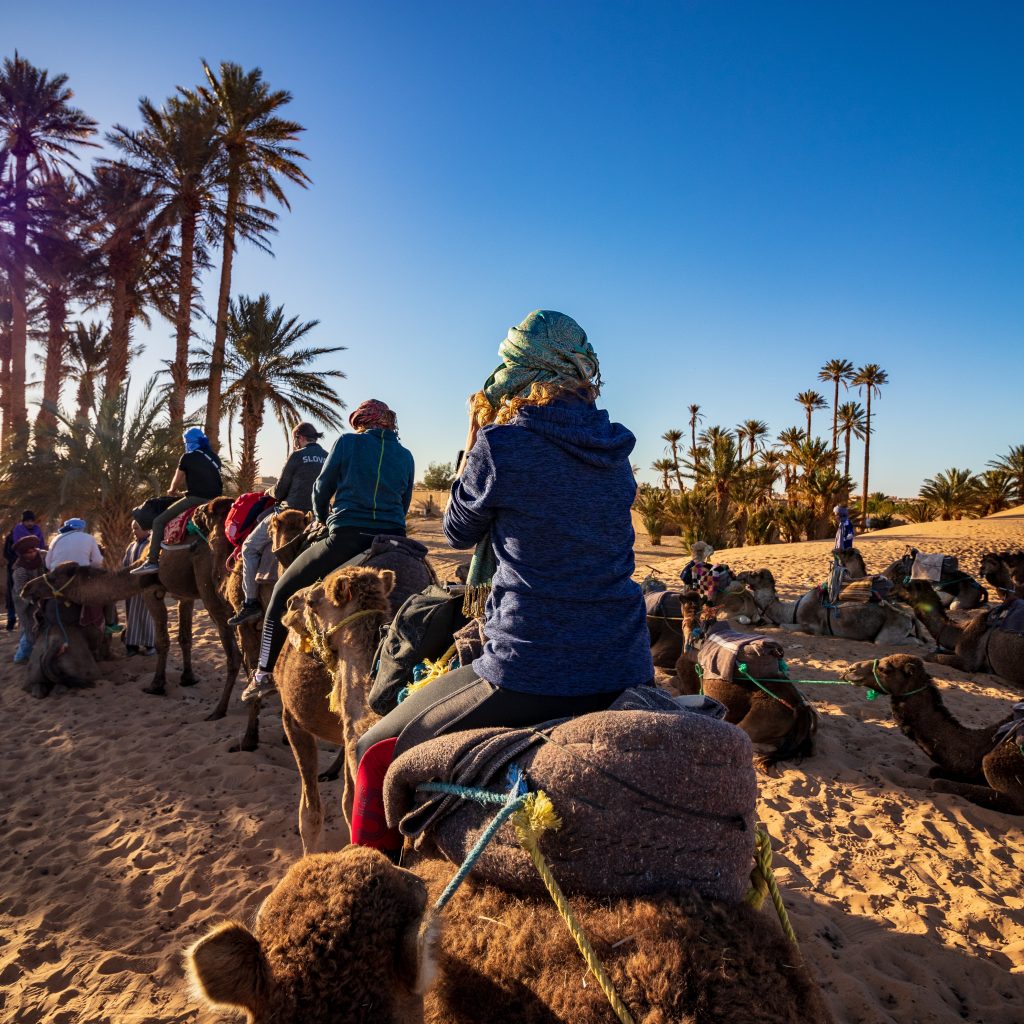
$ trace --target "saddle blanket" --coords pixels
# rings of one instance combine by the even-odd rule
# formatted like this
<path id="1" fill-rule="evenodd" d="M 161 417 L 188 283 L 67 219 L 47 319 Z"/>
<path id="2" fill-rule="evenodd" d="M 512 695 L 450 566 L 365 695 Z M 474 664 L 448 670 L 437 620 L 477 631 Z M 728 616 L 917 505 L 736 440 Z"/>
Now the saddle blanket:
<path id="1" fill-rule="evenodd" d="M 186 542 L 188 525 L 191 521 L 196 508 L 191 508 L 170 521 L 165 528 L 162 545 L 164 547 L 175 546 Z"/>
<path id="2" fill-rule="evenodd" d="M 988 617 L 987 624 L 991 627 L 1005 631 L 1024 634 L 1024 599 L 1014 599 L 991 611 Z"/>
<path id="3" fill-rule="evenodd" d="M 955 572 L 958 564 L 956 559 L 942 554 L 928 554 L 917 552 L 911 570 L 911 579 L 924 580 L 937 583 L 942 581 L 944 570 L 948 573 Z"/>

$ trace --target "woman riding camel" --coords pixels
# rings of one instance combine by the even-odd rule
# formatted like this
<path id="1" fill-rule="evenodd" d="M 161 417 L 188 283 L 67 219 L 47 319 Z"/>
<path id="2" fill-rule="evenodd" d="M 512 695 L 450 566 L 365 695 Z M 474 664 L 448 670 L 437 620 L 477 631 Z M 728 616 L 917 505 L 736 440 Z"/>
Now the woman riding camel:
<path id="1" fill-rule="evenodd" d="M 205 504 L 223 493 L 220 458 L 213 451 L 205 434 L 198 428 L 191 428 L 183 434 L 185 452 L 179 462 L 170 486 L 171 493 L 185 492 L 182 496 L 154 518 L 146 563 L 130 571 L 136 575 L 159 573 L 159 559 L 165 528 L 174 519 L 188 510 Z"/>
<path id="2" fill-rule="evenodd" d="M 468 581 L 475 598 L 490 590 L 483 613 L 486 642 L 481 657 L 442 676 L 411 695 L 360 738 L 352 840 L 394 854 L 400 847 L 400 835 L 384 827 L 382 782 L 401 735 L 401 749 L 448 732 L 494 726 L 521 727 L 606 709 L 624 689 L 652 682 L 654 674 L 641 589 L 635 581 L 631 507 L 637 490 L 630 463 L 635 436 L 594 405 L 602 383 L 597 356 L 579 325 L 564 313 L 537 310 L 510 331 L 498 350 L 502 363 L 470 401 L 470 424 L 465 453 L 444 519 L 444 533 L 454 549 L 476 548 Z"/>
<path id="3" fill-rule="evenodd" d="M 265 615 L 258 667 L 242 696 L 242 701 L 264 696 L 275 689 L 271 674 L 288 635 L 281 621 L 290 597 L 369 548 L 377 535 L 406 536 L 406 517 L 412 498 L 415 469 L 412 455 L 398 440 L 396 414 L 384 403 L 375 399 L 363 402 L 348 419 L 356 433 L 341 435 L 334 445 L 313 487 L 312 503 L 315 521 L 327 524 L 329 535 L 300 554 L 278 579 Z"/>

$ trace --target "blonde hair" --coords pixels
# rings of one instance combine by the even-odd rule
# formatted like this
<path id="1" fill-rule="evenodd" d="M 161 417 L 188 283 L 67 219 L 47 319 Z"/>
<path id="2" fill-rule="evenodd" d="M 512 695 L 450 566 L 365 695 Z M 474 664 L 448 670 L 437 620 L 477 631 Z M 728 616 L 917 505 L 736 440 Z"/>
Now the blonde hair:
<path id="1" fill-rule="evenodd" d="M 504 424 L 511 422 L 522 408 L 529 406 L 545 406 L 566 398 L 581 398 L 589 402 L 596 401 L 597 389 L 591 385 L 568 387 L 553 383 L 534 382 L 527 394 L 502 399 L 497 408 L 492 405 L 483 391 L 479 391 L 470 397 L 470 409 L 477 427 L 482 427 L 493 423 Z"/>

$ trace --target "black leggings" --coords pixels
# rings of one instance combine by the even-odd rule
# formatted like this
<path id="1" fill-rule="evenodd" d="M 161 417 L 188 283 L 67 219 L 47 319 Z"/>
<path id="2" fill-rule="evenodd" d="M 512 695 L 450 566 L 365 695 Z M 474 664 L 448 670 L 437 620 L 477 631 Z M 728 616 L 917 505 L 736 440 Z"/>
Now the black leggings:
<path id="1" fill-rule="evenodd" d="M 572 717 L 607 709 L 620 694 L 620 690 L 577 696 L 542 695 L 505 689 L 477 677 L 472 664 L 449 672 L 414 692 L 363 735 L 357 745 L 357 759 L 361 760 L 366 751 L 377 742 L 401 736 L 400 747 L 405 749 L 431 738 L 451 732 L 498 726 L 527 727 L 554 719 Z"/>
<path id="2" fill-rule="evenodd" d="M 383 529 L 369 530 L 353 527 L 343 527 L 331 532 L 327 538 L 314 544 L 298 556 L 279 578 L 274 588 L 265 616 L 259 658 L 259 669 L 272 671 L 287 639 L 287 630 L 281 623 L 289 599 L 300 590 L 315 583 L 352 558 L 369 548 L 377 535 L 405 536 L 405 529 Z"/>

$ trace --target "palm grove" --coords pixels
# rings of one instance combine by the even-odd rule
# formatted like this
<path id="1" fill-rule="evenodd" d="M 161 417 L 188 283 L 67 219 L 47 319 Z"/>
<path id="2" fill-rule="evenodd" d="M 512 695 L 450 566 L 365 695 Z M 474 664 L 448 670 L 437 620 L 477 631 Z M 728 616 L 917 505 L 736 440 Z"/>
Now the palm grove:
<path id="1" fill-rule="evenodd" d="M 855 513 L 879 529 L 901 519 L 915 522 L 992 514 L 1024 501 L 1024 445 L 1014 446 L 980 474 L 953 468 L 923 482 L 918 499 L 902 502 L 870 489 L 871 444 L 875 433 L 873 403 L 880 398 L 889 374 L 875 362 L 857 368 L 847 359 L 832 359 L 819 369 L 818 380 L 831 386 L 831 402 L 816 390 L 801 391 L 794 398 L 805 414 L 805 423 L 783 429 L 772 442 L 768 425 L 763 420 L 747 419 L 731 430 L 720 426 L 704 427 L 700 404 L 688 406 L 688 428 L 665 431 L 666 455 L 651 465 L 661 477 L 661 486 L 640 485 L 635 507 L 653 544 L 660 544 L 662 534 L 680 534 L 687 546 L 700 538 L 718 549 L 731 546 L 829 538 L 834 531 L 833 506 L 848 503 L 856 485 L 851 475 L 852 445 L 863 444 L 861 485 Z M 832 410 L 830 439 L 815 436 L 814 414 Z M 856 389 L 864 402 L 849 400 L 850 389 Z"/>
<path id="2" fill-rule="evenodd" d="M 269 86 L 260 71 L 225 62 L 214 68 L 202 63 L 200 84 L 179 88 L 160 105 L 140 99 L 137 129 L 116 125 L 104 135 L 111 154 L 83 164 L 98 148 L 98 123 L 74 105 L 66 75 L 52 75 L 16 54 L 0 67 L 0 446 L 3 453 L 0 507 L 31 505 L 49 516 L 72 511 L 93 521 L 112 558 L 129 539 L 131 507 L 164 488 L 179 454 L 182 427 L 201 424 L 216 449 L 236 421 L 242 429 L 234 482 L 239 491 L 251 490 L 258 476 L 257 437 L 268 409 L 285 430 L 304 417 L 339 429 L 343 404 L 334 387 L 342 372 L 311 369 L 315 360 L 343 349 L 311 346 L 306 338 L 318 324 L 289 315 L 267 295 L 231 297 L 233 257 L 242 243 L 269 252 L 281 209 L 288 209 L 285 187 L 309 185 L 298 140 L 304 128 L 284 115 L 292 96 Z M 166 371 L 129 392 L 135 328 L 157 318 L 169 323 L 175 338 Z M 218 275 L 216 310 L 203 309 L 201 287 L 204 274 Z M 205 414 L 188 415 L 189 396 L 205 396 Z M 200 324 L 212 326 L 212 340 L 198 342 Z M 39 398 L 30 417 L 31 395 Z"/>

